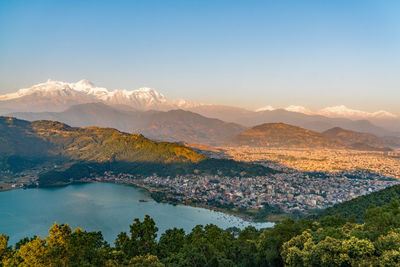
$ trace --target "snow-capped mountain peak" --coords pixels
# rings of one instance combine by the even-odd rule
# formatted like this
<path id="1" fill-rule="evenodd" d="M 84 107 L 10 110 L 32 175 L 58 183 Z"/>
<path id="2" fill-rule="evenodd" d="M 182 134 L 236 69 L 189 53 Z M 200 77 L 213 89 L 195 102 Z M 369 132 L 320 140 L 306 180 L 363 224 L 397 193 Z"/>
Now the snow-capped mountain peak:
<path id="1" fill-rule="evenodd" d="M 5 94 L 0 96 L 0 101 L 4 101 L 21 98 L 22 97 L 35 94 L 40 95 L 49 95 L 54 94 L 60 91 L 66 91 L 71 90 L 71 89 L 67 83 L 60 82 L 51 80 L 49 79 L 47 82 L 38 84 L 30 88 L 27 88 L 21 89 L 14 93 Z"/>
<path id="2" fill-rule="evenodd" d="M 78 81 L 77 83 L 73 84 L 75 88 L 80 88 L 84 89 L 91 88 L 96 88 L 96 86 L 91 82 L 85 79 Z"/>
<path id="3" fill-rule="evenodd" d="M 49 79 L 46 82 L 35 85 L 29 88 L 21 89 L 14 93 L 6 94 L 0 96 L 0 110 L 15 111 L 13 110 L 24 111 L 60 111 L 66 108 L 70 105 L 83 103 L 96 102 L 103 102 L 107 104 L 119 104 L 128 105 L 134 108 L 141 109 L 161 109 L 159 110 L 171 109 L 174 105 L 168 101 L 164 95 L 151 88 L 142 88 L 135 90 L 109 90 L 106 88 L 96 86 L 91 82 L 87 80 L 82 80 L 75 83 L 68 83 Z M 19 102 L 24 103 L 20 105 L 27 107 L 17 107 Z"/>
<path id="4" fill-rule="evenodd" d="M 268 105 L 263 107 L 262 107 L 255 110 L 257 112 L 268 111 L 272 111 L 276 109 L 273 107 L 274 106 Z"/>
<path id="5" fill-rule="evenodd" d="M 303 106 L 291 105 L 283 109 L 287 111 L 301 113 L 309 115 L 320 115 L 332 118 L 339 118 L 362 119 L 394 119 L 399 117 L 392 113 L 382 110 L 374 112 L 368 112 L 349 108 L 344 105 L 333 106 L 324 108 L 317 111 L 313 111 Z M 267 111 L 272 111 L 278 109 L 268 105 L 266 106 L 255 110 L 256 112 Z"/>
<path id="6" fill-rule="evenodd" d="M 305 114 L 312 114 L 314 113 L 310 110 L 302 106 L 295 105 L 291 105 L 285 108 L 286 111 L 297 112 Z"/>
<path id="7" fill-rule="evenodd" d="M 397 116 L 396 115 L 386 111 L 380 110 L 381 111 L 372 112 L 368 112 L 359 110 L 351 109 L 347 107 L 344 105 L 341 105 L 337 106 L 327 107 L 318 111 L 318 114 L 323 115 L 329 117 L 338 117 L 355 118 L 359 119 L 360 118 L 397 118 Z"/>

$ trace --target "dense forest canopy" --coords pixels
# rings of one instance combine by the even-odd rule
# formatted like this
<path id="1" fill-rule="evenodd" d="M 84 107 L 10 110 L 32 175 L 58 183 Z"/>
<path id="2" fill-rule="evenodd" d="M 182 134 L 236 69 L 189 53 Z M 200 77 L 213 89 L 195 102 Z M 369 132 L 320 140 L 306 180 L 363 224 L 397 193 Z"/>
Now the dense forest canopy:
<path id="1" fill-rule="evenodd" d="M 400 204 L 394 199 L 390 204 L 382 207 L 372 207 L 367 210 L 362 224 L 347 220 L 340 216 L 326 216 L 317 221 L 305 219 L 297 221 L 287 219 L 276 224 L 273 228 L 258 230 L 253 227 L 248 227 L 242 230 L 234 229 L 222 229 L 214 225 L 195 226 L 190 233 L 185 233 L 183 229 L 172 228 L 158 236 L 158 230 L 153 219 L 146 215 L 143 221 L 135 219 L 128 233 L 123 232 L 118 235 L 113 246 L 104 241 L 101 232 L 87 232 L 79 228 L 73 230 L 66 224 L 55 224 L 50 228 L 48 237 L 26 237 L 13 246 L 8 243 L 8 238 L 5 234 L 0 235 L 0 265 L 5 266 L 198 266 L 400 266 Z"/>

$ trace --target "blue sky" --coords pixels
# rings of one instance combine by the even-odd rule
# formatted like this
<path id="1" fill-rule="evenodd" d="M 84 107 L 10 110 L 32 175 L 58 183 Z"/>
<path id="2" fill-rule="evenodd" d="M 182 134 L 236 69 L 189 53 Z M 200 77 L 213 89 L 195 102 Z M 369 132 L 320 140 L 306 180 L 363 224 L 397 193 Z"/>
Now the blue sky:
<path id="1" fill-rule="evenodd" d="M 220 0 L 148 1 L 23 1 L 0 0 L 0 93 L 10 92 L 50 79 L 73 82 L 85 78 L 103 87 L 134 89 L 141 87 L 153 87 L 171 99 L 178 98 L 199 102 L 226 104 L 252 108 L 268 105 L 283 107 L 290 105 L 302 105 L 313 109 L 342 104 L 355 108 L 371 111 L 383 109 L 400 114 L 400 1 L 381 0 L 289 1 L 226 1 Z"/>

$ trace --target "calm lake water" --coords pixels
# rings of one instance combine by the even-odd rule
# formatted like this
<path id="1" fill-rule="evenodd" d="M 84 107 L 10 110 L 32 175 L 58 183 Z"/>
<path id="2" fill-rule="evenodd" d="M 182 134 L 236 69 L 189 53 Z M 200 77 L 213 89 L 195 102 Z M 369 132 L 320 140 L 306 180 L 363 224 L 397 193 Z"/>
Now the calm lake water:
<path id="1" fill-rule="evenodd" d="M 149 214 L 155 221 L 159 231 L 159 236 L 167 229 L 175 227 L 182 228 L 189 233 L 193 227 L 199 224 L 214 224 L 224 229 L 235 226 L 241 228 L 252 225 L 258 228 L 272 227 L 273 223 L 258 223 L 248 222 L 238 217 L 205 209 L 179 205 L 161 204 L 152 200 L 148 192 L 142 189 L 128 185 L 108 183 L 89 183 L 72 185 L 64 187 L 17 190 L 0 192 L 0 232 L 10 236 L 10 244 L 14 244 L 23 237 L 37 235 L 45 237 L 49 228 L 55 221 L 59 223 L 67 223 L 73 228 L 80 227 L 88 231 L 102 231 L 104 238 L 112 245 L 116 237 L 121 231 L 127 231 L 135 218 L 143 219 L 145 214 Z M 149 202 L 139 202 L 140 199 L 144 199 Z"/>

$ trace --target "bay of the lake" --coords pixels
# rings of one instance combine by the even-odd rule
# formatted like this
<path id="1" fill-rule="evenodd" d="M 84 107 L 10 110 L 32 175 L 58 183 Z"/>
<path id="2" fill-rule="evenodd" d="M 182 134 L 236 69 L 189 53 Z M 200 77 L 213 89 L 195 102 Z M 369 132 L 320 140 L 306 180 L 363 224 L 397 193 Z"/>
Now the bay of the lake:
<path id="1" fill-rule="evenodd" d="M 166 230 L 173 227 L 182 228 L 188 233 L 196 225 L 214 224 L 222 228 L 235 227 L 243 228 L 250 225 L 260 228 L 272 227 L 274 223 L 258 223 L 246 221 L 241 218 L 206 209 L 180 205 L 174 205 L 155 202 L 146 190 L 129 185 L 109 183 L 87 183 L 71 185 L 63 187 L 43 188 L 0 192 L 0 232 L 10 236 L 9 244 L 14 244 L 23 237 L 30 237 L 36 234 L 46 238 L 50 226 L 55 222 L 68 224 L 73 228 L 79 227 L 87 231 L 101 231 L 105 239 L 112 245 L 118 234 L 122 231 L 129 232 L 129 225 L 133 223 L 134 218 L 144 219 L 145 214 L 149 214 L 154 220 L 159 229 L 158 237 Z M 139 202 L 143 200 L 148 202 Z"/>

